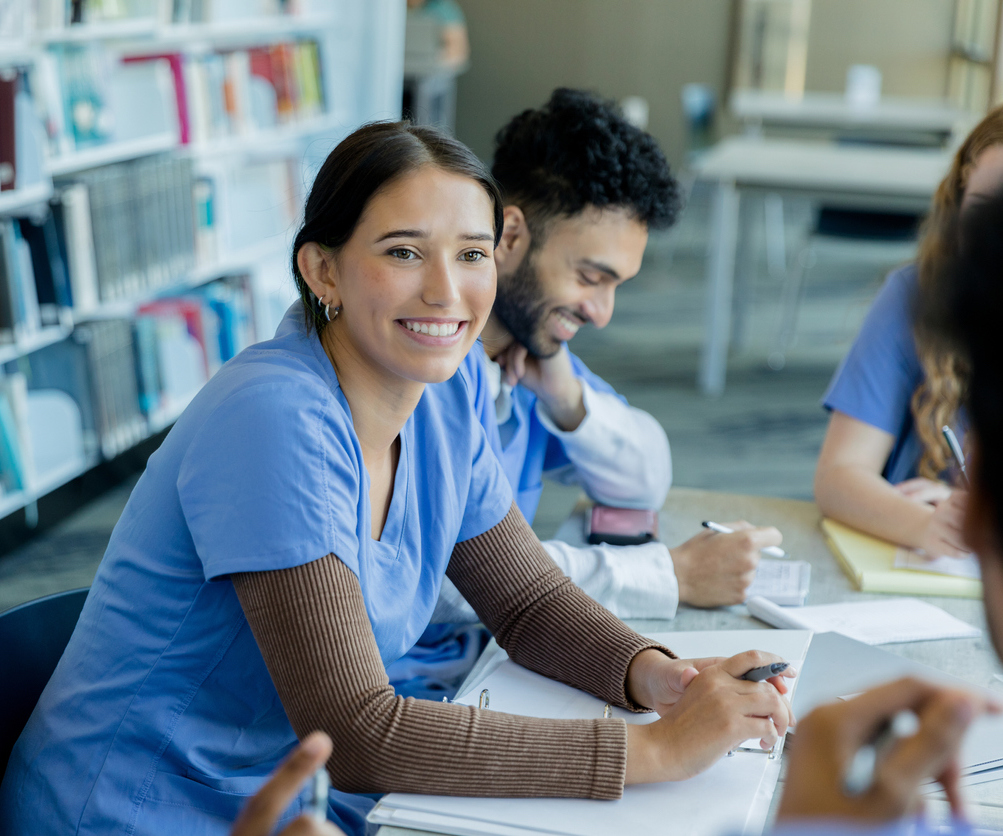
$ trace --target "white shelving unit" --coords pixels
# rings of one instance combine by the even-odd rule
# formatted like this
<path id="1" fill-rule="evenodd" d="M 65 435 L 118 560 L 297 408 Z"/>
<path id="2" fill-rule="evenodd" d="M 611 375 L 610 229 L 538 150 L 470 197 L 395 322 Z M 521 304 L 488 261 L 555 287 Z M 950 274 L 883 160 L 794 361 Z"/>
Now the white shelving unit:
<path id="1" fill-rule="evenodd" d="M 53 190 L 51 180 L 47 180 L 42 182 L 18 189 L 0 192 L 0 216 L 18 214 L 47 201 L 51 196 Z"/>
<path id="2" fill-rule="evenodd" d="M 322 13 L 191 24 L 162 24 L 150 19 L 76 25 L 59 30 L 36 31 L 21 39 L 0 41 L 0 66 L 32 64 L 42 51 L 59 44 L 96 44 L 120 54 L 200 53 L 209 50 L 263 45 L 306 36 L 319 42 L 326 113 L 314 118 L 183 147 L 175 134 L 162 134 L 89 148 L 48 160 L 45 182 L 0 194 L 0 216 L 23 216 L 45 205 L 53 193 L 52 178 L 65 178 L 98 167 L 157 154 L 172 153 L 189 157 L 195 164 L 240 166 L 258 158 L 299 158 L 305 185 L 331 147 L 356 126 L 373 119 L 399 117 L 402 91 L 405 14 L 405 0 L 327 0 L 312 4 Z M 269 319 L 261 314 L 274 301 L 256 296 L 272 294 L 288 272 L 287 251 L 293 230 L 273 237 L 235 253 L 225 253 L 210 264 L 191 269 L 163 287 L 126 299 L 105 302 L 83 315 L 72 315 L 75 323 L 104 318 L 131 318 L 139 306 L 160 296 L 180 293 L 228 275 L 250 274 L 259 338 L 271 336 L 262 332 Z M 101 454 L 70 459 L 48 473 L 38 474 L 27 489 L 0 494 L 0 519 L 24 508 L 29 524 L 35 517 L 36 500 L 100 464 Z M 14 344 L 0 345 L 0 367 L 71 336 L 74 325 L 68 321 L 62 326 L 42 328 Z M 161 405 L 148 416 L 140 435 L 144 440 L 172 425 L 198 391 Z"/>

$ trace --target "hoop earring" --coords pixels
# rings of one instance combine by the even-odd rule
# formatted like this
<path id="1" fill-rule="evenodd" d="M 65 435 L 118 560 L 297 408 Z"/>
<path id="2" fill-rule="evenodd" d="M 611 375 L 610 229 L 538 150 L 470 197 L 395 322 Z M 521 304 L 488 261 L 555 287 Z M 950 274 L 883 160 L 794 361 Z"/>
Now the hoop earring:
<path id="1" fill-rule="evenodd" d="M 331 316 L 329 310 L 327 313 L 328 321 L 332 321 L 337 319 L 342 310 L 342 306 L 340 305 L 335 307 L 333 316 Z M 328 304 L 327 308 L 331 307 Z"/>
<path id="2" fill-rule="evenodd" d="M 330 322 L 332 318 L 330 314 L 330 305 L 325 303 L 324 310 L 325 316 L 328 322 Z"/>

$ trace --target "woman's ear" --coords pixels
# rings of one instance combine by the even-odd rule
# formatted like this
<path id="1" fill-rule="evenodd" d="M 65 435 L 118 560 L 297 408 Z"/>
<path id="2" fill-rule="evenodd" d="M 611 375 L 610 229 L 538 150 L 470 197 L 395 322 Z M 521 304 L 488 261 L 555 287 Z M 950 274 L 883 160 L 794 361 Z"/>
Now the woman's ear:
<path id="1" fill-rule="evenodd" d="M 509 205 L 504 207 L 503 214 L 503 228 L 501 238 L 495 250 L 495 259 L 497 267 L 500 273 L 514 272 L 528 252 L 531 244 L 531 234 L 524 213 L 518 206 Z"/>
<path id="2" fill-rule="evenodd" d="M 336 307 L 341 304 L 340 296 L 337 285 L 337 268 L 334 253 L 324 248 L 315 242 L 307 242 L 301 246 L 297 254 L 297 264 L 300 274 L 311 291 L 326 304 Z"/>

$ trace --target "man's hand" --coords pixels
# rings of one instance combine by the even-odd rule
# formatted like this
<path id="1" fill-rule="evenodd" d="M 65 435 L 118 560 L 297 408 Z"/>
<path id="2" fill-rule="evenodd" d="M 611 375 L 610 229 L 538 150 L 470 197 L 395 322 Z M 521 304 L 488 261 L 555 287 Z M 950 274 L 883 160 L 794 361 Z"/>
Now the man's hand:
<path id="1" fill-rule="evenodd" d="M 667 662 L 673 662 L 655 650 L 639 653 L 628 672 L 628 684 L 634 700 L 657 708 L 661 719 L 648 725 L 628 725 L 627 784 L 687 779 L 698 774 L 747 739 L 759 739 L 762 748 L 771 748 L 794 721 L 789 705 L 783 694 L 787 689 L 782 679 L 795 675 L 790 669 L 766 682 L 748 682 L 739 678 L 753 668 L 783 660 L 774 655 L 758 651 L 750 651 L 725 659 L 692 660 L 678 664 L 676 670 L 658 664 L 653 657 L 641 658 L 650 653 L 658 653 Z M 685 683 L 683 693 L 677 694 L 674 679 L 678 674 Z M 634 670 L 639 661 L 642 668 Z"/>
<path id="2" fill-rule="evenodd" d="M 977 694 L 937 686 L 914 679 L 902 679 L 868 692 L 856 698 L 818 708 L 799 724 L 777 820 L 816 818 L 853 819 L 874 822 L 886 821 L 916 813 L 921 809 L 920 785 L 933 778 L 942 784 L 955 816 L 962 816 L 957 755 L 968 726 L 979 715 L 986 712 L 998 713 L 999 708 Z M 872 787 L 860 796 L 849 797 L 842 788 L 852 758 L 861 747 L 873 740 L 881 726 L 903 710 L 912 710 L 920 720 L 916 734 L 896 741 L 876 766 Z"/>
<path id="3" fill-rule="evenodd" d="M 577 428 L 586 415 L 581 381 L 575 376 L 567 347 L 563 346 L 555 355 L 547 358 L 537 358 L 530 355 L 525 347 L 514 341 L 511 346 L 494 358 L 502 368 L 505 382 L 512 386 L 520 383 L 536 395 L 555 424 L 563 431 L 570 432 Z"/>
<path id="4" fill-rule="evenodd" d="M 308 780 L 331 755 L 333 743 L 324 732 L 314 732 L 303 740 L 285 762 L 278 767 L 269 780 L 249 801 L 234 824 L 230 836 L 267 836 L 272 833 L 277 821 Z M 282 830 L 279 836 L 344 836 L 340 830 L 328 822 L 318 822 L 306 814 L 299 817 Z"/>
<path id="5" fill-rule="evenodd" d="M 965 557 L 971 550 L 965 542 L 962 531 L 968 495 L 967 491 L 957 489 L 952 491 L 949 497 L 937 504 L 928 520 L 920 540 L 921 548 L 931 557 L 947 556 L 954 557 Z"/>
<path id="6" fill-rule="evenodd" d="M 699 607 L 715 607 L 742 603 L 746 597 L 746 591 L 753 581 L 760 558 L 760 550 L 768 546 L 779 546 L 783 535 L 774 527 L 755 527 L 744 521 L 726 523 L 735 533 L 725 534 L 704 531 L 670 551 L 679 587 L 680 602 Z"/>

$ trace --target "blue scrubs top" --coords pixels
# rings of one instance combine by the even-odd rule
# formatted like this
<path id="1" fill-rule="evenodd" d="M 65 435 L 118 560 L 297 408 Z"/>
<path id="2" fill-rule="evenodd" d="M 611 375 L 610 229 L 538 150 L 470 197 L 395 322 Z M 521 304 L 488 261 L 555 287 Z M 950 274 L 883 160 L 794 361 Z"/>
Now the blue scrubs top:
<path id="1" fill-rule="evenodd" d="M 511 392 L 512 411 L 509 420 L 499 429 L 495 404 L 486 372 L 487 357 L 479 340 L 468 353 L 460 370 L 471 383 L 473 408 L 516 496 L 516 501 L 525 518 L 532 524 L 540 499 L 544 472 L 571 465 L 561 440 L 544 426 L 536 412 L 537 396 L 525 387 L 517 384 Z M 451 698 L 473 665 L 488 635 L 485 629 L 468 624 L 437 624 L 429 626 L 414 648 L 387 669 L 391 682 L 399 694 L 438 701 L 444 696 Z M 570 354 L 575 375 L 588 383 L 593 390 L 613 394 L 626 402 L 610 385 L 590 371 L 580 359 Z M 502 440 L 500 429 L 504 430 L 506 438 Z"/>
<path id="2" fill-rule="evenodd" d="M 893 484 L 915 477 L 924 449 L 915 427 L 910 403 L 914 393 L 925 377 L 917 352 L 913 331 L 918 292 L 918 269 L 913 263 L 890 273 L 872 305 L 857 337 L 836 373 L 823 399 L 824 408 L 837 411 L 891 434 L 895 441 L 882 475 Z M 963 439 L 963 426 L 954 428 Z"/>
<path id="3" fill-rule="evenodd" d="M 507 422 L 500 429 L 497 421 L 494 401 L 491 396 L 485 370 L 488 359 L 479 340 L 467 356 L 462 366 L 471 380 L 476 381 L 475 410 L 500 461 L 509 482 L 516 494 L 516 501 L 526 519 L 533 522 L 543 488 L 543 476 L 545 472 L 568 466 L 571 462 L 559 437 L 548 430 L 539 419 L 536 409 L 537 397 L 532 391 L 521 385 L 514 386 L 511 393 L 512 412 Z M 576 355 L 569 354 L 575 375 L 587 383 L 595 391 L 612 394 L 626 402 L 608 383 L 590 371 Z M 500 431 L 504 431 L 504 442 Z"/>
<path id="4" fill-rule="evenodd" d="M 471 407 L 473 393 L 463 369 L 448 382 L 428 387 L 401 433 L 401 450 L 387 522 L 379 542 L 370 538 L 369 482 L 348 404 L 316 335 L 306 331 L 298 303 L 286 315 L 274 339 L 242 351 L 205 386 L 152 457 L 118 522 L 70 643 L 12 755 L 0 795 L 0 832 L 38 836 L 78 833 L 226 834 L 240 809 L 297 741 L 227 575 L 294 567 L 334 552 L 357 576 L 384 664 L 405 655 L 427 625 L 454 545 L 494 527 L 510 509 L 512 493 Z M 351 833 L 362 833 L 368 800 L 331 791 L 331 818 Z M 287 820 L 300 813 L 301 803 L 294 803 Z"/>

